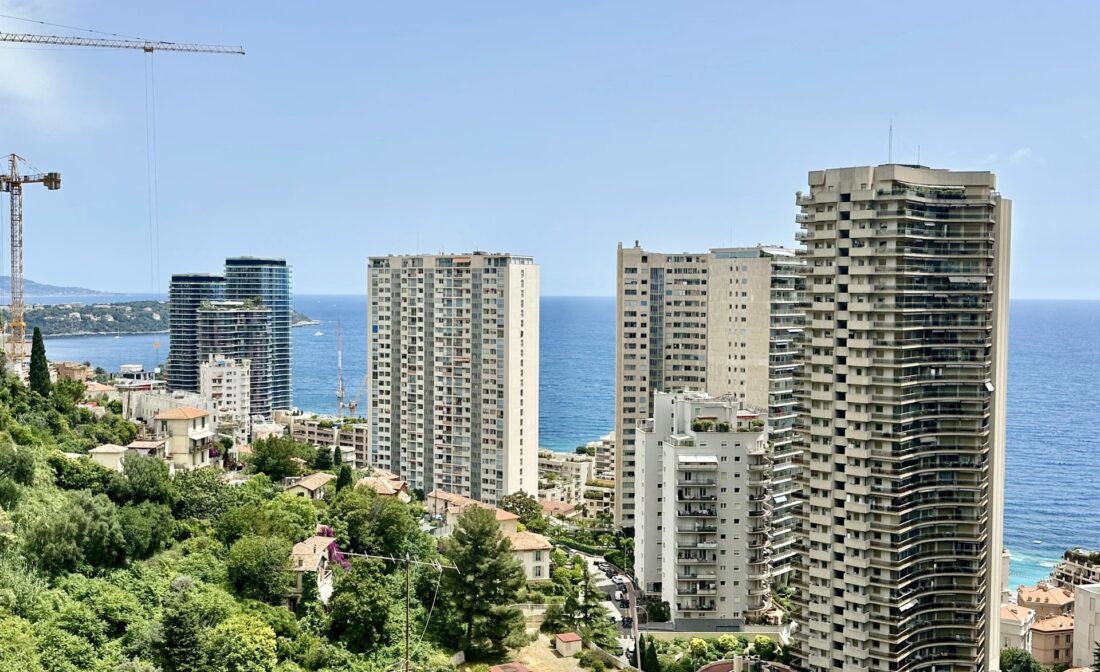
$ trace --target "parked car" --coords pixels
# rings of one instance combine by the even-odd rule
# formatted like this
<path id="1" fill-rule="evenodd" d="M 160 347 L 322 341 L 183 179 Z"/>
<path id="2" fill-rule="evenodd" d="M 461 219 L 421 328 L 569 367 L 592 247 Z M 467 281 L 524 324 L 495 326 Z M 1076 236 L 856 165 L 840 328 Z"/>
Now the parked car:
<path id="1" fill-rule="evenodd" d="M 620 608 L 627 609 L 629 609 L 630 605 L 628 600 L 624 598 L 619 603 Z"/>
<path id="2" fill-rule="evenodd" d="M 625 580 L 623 576 L 619 574 L 614 574 L 611 578 L 614 583 L 620 585 L 625 585 Z"/>
<path id="3" fill-rule="evenodd" d="M 633 624 L 633 621 L 631 617 L 626 617 L 622 619 L 622 628 L 631 628 Z"/>
<path id="4" fill-rule="evenodd" d="M 617 590 L 614 594 L 614 600 L 621 603 L 624 599 L 624 595 L 623 591 L 619 590 Z"/>

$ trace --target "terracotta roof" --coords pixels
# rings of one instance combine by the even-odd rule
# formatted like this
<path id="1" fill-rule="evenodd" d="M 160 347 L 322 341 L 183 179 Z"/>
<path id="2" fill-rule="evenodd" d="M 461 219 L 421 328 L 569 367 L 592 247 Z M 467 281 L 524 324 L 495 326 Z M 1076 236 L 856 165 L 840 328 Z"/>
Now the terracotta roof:
<path id="1" fill-rule="evenodd" d="M 301 487 L 314 492 L 336 478 L 335 476 L 329 473 L 321 472 L 309 475 L 290 485 L 288 488 Z"/>
<path id="2" fill-rule="evenodd" d="M 165 439 L 154 439 L 152 440 L 136 440 L 127 445 L 127 448 L 132 449 L 154 449 L 165 445 Z"/>
<path id="3" fill-rule="evenodd" d="M 553 500 L 539 500 L 543 513 L 547 515 L 563 515 L 575 511 L 575 505 L 565 502 Z"/>
<path id="4" fill-rule="evenodd" d="M 364 487 L 372 489 L 377 494 L 383 496 L 395 496 L 404 491 L 407 491 L 407 486 L 405 482 L 378 476 L 369 476 L 360 479 L 356 484 L 357 487 Z"/>
<path id="5" fill-rule="evenodd" d="M 105 393 L 115 391 L 118 389 L 113 386 L 93 381 L 85 383 L 85 393 L 88 394 Z"/>
<path id="6" fill-rule="evenodd" d="M 327 555 L 329 546 L 337 542 L 334 537 L 314 536 L 294 545 L 291 553 L 292 569 L 300 571 L 315 571 Z"/>
<path id="7" fill-rule="evenodd" d="M 577 634 L 573 632 L 568 632 L 555 635 L 557 640 L 561 642 L 566 643 L 578 642 L 583 639 Z"/>
<path id="8" fill-rule="evenodd" d="M 440 490 L 432 490 L 427 497 L 441 500 L 447 503 L 449 509 L 453 509 L 460 512 L 471 506 L 477 506 L 495 511 L 495 516 L 498 523 L 507 521 L 518 520 L 520 516 L 499 508 L 478 501 L 464 496 Z"/>
<path id="9" fill-rule="evenodd" d="M 208 412 L 204 410 L 192 407 L 181 407 L 162 412 L 155 416 L 155 420 L 189 420 L 209 416 Z"/>
<path id="10" fill-rule="evenodd" d="M 1074 601 L 1074 596 L 1072 592 L 1063 588 L 1056 588 L 1046 585 L 1041 584 L 1034 587 L 1020 586 L 1017 591 L 1019 603 L 1028 603 L 1062 605 L 1068 605 Z"/>
<path id="11" fill-rule="evenodd" d="M 401 480 L 399 476 L 385 469 L 375 468 L 372 472 L 372 476 L 396 481 Z"/>
<path id="12" fill-rule="evenodd" d="M 104 444 L 88 451 L 91 454 L 117 454 L 126 452 L 127 448 L 114 444 Z"/>
<path id="13" fill-rule="evenodd" d="M 1047 632 L 1069 630 L 1073 630 L 1074 626 L 1074 617 L 1071 615 L 1059 615 L 1046 618 L 1033 624 L 1031 629 L 1034 631 Z"/>
<path id="14" fill-rule="evenodd" d="M 525 532 L 519 532 L 505 533 L 505 537 L 510 541 L 513 551 L 524 551 L 551 550 L 553 547 L 546 537 L 535 533 L 523 531 Z"/>
<path id="15" fill-rule="evenodd" d="M 1034 616 L 1034 611 L 1028 608 L 1009 604 L 1003 604 L 1000 608 L 1000 616 L 1001 620 L 1010 620 L 1020 624 L 1025 623 Z"/>
<path id="16" fill-rule="evenodd" d="M 529 672 L 529 668 L 522 663 L 514 662 L 507 663 L 493 666 L 489 668 L 489 672 Z"/>

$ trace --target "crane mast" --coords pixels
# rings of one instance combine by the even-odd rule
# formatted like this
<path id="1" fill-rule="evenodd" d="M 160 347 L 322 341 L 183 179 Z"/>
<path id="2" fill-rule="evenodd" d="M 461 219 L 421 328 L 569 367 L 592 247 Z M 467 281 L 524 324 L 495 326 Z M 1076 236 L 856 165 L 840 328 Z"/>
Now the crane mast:
<path id="1" fill-rule="evenodd" d="M 16 375 L 23 375 L 26 352 L 25 346 L 26 332 L 24 296 L 22 192 L 22 184 L 35 183 L 42 183 L 50 190 L 60 189 L 60 173 L 54 172 L 37 174 L 21 175 L 19 171 L 19 162 L 23 159 L 14 153 L 8 156 L 8 175 L 0 175 L 0 191 L 9 192 L 10 202 L 11 273 L 10 278 L 11 304 L 8 329 L 9 345 L 8 358 Z"/>

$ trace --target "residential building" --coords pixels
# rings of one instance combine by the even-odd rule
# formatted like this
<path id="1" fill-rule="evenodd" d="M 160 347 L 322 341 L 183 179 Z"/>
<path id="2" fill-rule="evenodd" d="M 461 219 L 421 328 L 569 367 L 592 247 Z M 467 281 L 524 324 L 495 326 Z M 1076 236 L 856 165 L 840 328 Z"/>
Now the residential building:
<path id="1" fill-rule="evenodd" d="M 599 522 L 607 526 L 612 526 L 614 518 L 616 487 L 615 481 L 603 479 L 596 479 L 587 483 L 585 487 L 584 498 L 581 506 L 583 519 Z"/>
<path id="2" fill-rule="evenodd" d="M 672 394 L 658 391 L 654 396 L 654 417 L 637 432 L 637 473 L 635 545 L 635 569 L 639 590 L 669 603 L 676 629 L 692 631 L 740 629 L 748 621 L 759 622 L 771 607 L 769 586 L 773 505 L 770 483 L 771 463 L 767 443 L 767 431 L 758 414 L 746 410 L 733 397 L 717 398 L 698 392 Z"/>
<path id="3" fill-rule="evenodd" d="M 503 509 L 460 495 L 438 490 L 427 493 L 425 501 L 425 508 L 429 516 L 434 521 L 433 534 L 438 537 L 448 536 L 453 531 L 459 516 L 469 508 L 475 506 L 489 509 L 494 511 L 496 520 L 502 531 L 506 533 L 518 532 L 519 516 Z"/>
<path id="4" fill-rule="evenodd" d="M 580 514 L 576 506 L 567 502 L 555 500 L 540 499 L 539 503 L 541 507 L 543 515 L 548 518 L 556 518 L 562 520 L 568 520 L 576 517 Z"/>
<path id="5" fill-rule="evenodd" d="M 1074 594 L 1070 589 L 1058 588 L 1046 583 L 1041 583 L 1033 587 L 1020 585 L 1017 589 L 1017 604 L 1035 610 L 1036 620 L 1043 620 L 1052 616 L 1074 613 Z"/>
<path id="6" fill-rule="evenodd" d="M 226 300 L 205 302 L 196 312 L 198 328 L 197 350 L 200 361 L 207 362 L 212 358 L 220 357 L 230 360 L 246 360 L 250 361 L 249 380 L 249 415 L 267 420 L 271 418 L 274 407 L 273 370 L 273 334 L 271 309 L 254 300 L 246 301 Z"/>
<path id="7" fill-rule="evenodd" d="M 158 377 L 159 371 L 146 371 L 141 364 L 124 364 L 119 367 L 119 372 L 115 377 L 113 381 L 116 390 L 122 395 L 131 392 L 161 391 L 167 388 L 166 382 Z"/>
<path id="8" fill-rule="evenodd" d="M 544 582 L 550 580 L 550 556 L 553 546 L 545 536 L 531 532 L 524 531 L 504 533 L 511 546 L 512 553 L 520 562 L 524 569 L 525 575 L 528 582 Z"/>
<path id="9" fill-rule="evenodd" d="M 595 441 L 591 441 L 586 444 L 586 448 L 590 449 L 593 453 L 595 458 L 595 465 L 594 478 L 614 480 L 616 472 L 616 444 L 615 433 L 612 431 Z"/>
<path id="10" fill-rule="evenodd" d="M 1100 642 L 1100 583 L 1076 586 L 1075 593 L 1074 625 L 1073 640 L 1073 666 L 1088 667 L 1092 665 L 1096 648 Z"/>
<path id="11" fill-rule="evenodd" d="M 539 498 L 561 501 L 576 504 L 582 501 L 587 481 L 594 478 L 595 457 L 572 453 L 562 453 L 546 450 L 540 450 L 538 460 Z"/>
<path id="12" fill-rule="evenodd" d="M 288 478 L 285 493 L 318 501 L 325 499 L 327 485 L 337 478 L 331 473 L 320 472 L 301 477 Z"/>
<path id="13" fill-rule="evenodd" d="M 210 424 L 210 412 L 192 407 L 181 407 L 162 412 L 155 417 L 159 434 L 166 439 L 165 455 L 173 469 L 188 470 L 211 465 L 211 450 L 216 448 L 216 436 Z"/>
<path id="14" fill-rule="evenodd" d="M 128 451 L 127 448 L 113 444 L 104 444 L 88 451 L 88 455 L 93 462 L 112 470 L 119 472 L 123 471 L 122 459 Z"/>
<path id="15" fill-rule="evenodd" d="M 616 520 L 624 527 L 632 527 L 636 473 L 635 429 L 653 415 L 654 392 L 696 390 L 743 401 L 748 407 L 768 416 L 777 513 L 772 534 L 776 542 L 770 564 L 776 581 L 785 583 L 795 551 L 798 503 L 796 479 L 800 450 L 793 440 L 795 420 L 793 386 L 805 309 L 804 281 L 806 264 L 794 251 L 776 246 L 716 248 L 704 253 L 665 254 L 645 250 L 636 242 L 632 249 L 619 246 L 618 259 L 616 446 Z"/>
<path id="16" fill-rule="evenodd" d="M 81 382 L 90 380 L 95 377 L 94 369 L 91 365 L 83 363 L 71 362 L 49 362 L 55 380 L 76 380 Z"/>
<path id="17" fill-rule="evenodd" d="M 795 601 L 802 614 L 794 645 L 801 666 L 810 672 L 951 670 L 988 671 L 998 668 L 1004 484 L 1004 426 L 1006 375 L 1010 202 L 999 195 L 991 172 L 960 172 L 892 164 L 809 172 L 809 193 L 796 195 L 804 256 L 808 264 L 804 359 L 796 374 L 798 409 L 797 441 L 803 450 L 801 532 Z"/>
<path id="18" fill-rule="evenodd" d="M 197 311 L 204 302 L 225 299 L 225 277 L 221 275 L 191 273 L 171 275 L 169 288 L 169 324 L 170 332 L 167 370 L 169 387 L 173 390 L 199 392 L 199 367 L 202 360 L 198 353 L 198 332 Z"/>
<path id="19" fill-rule="evenodd" d="M 1035 621 L 1035 612 L 1028 608 L 1010 604 L 1002 604 L 1000 611 L 1000 622 L 1001 650 L 1013 648 L 1031 652 L 1031 629 Z"/>
<path id="20" fill-rule="evenodd" d="M 144 456 L 149 456 L 156 457 L 167 460 L 167 454 L 166 449 L 167 443 L 167 439 L 163 438 L 144 438 L 142 439 L 136 439 L 126 446 L 127 450 Z"/>
<path id="21" fill-rule="evenodd" d="M 1001 569 L 1000 578 L 1001 582 L 1000 589 L 1001 602 L 1004 603 L 1010 602 L 1011 592 L 1009 585 L 1010 577 L 1011 554 L 1007 548 L 1002 550 L 1001 563 Z"/>
<path id="22" fill-rule="evenodd" d="M 291 340 L 291 270 L 284 259 L 269 259 L 250 257 L 226 258 L 225 267 L 225 299 L 245 302 L 256 301 L 270 310 L 270 340 L 269 371 L 271 391 L 270 402 L 272 409 L 292 409 Z"/>
<path id="23" fill-rule="evenodd" d="M 1095 584 L 1100 583 L 1100 551 L 1089 552 L 1079 548 L 1066 551 L 1052 573 L 1051 580 L 1054 586 L 1071 590 L 1078 586 Z"/>
<path id="24" fill-rule="evenodd" d="M 538 494 L 539 269 L 531 257 L 477 252 L 466 255 L 424 255 L 373 257 L 369 259 L 370 381 L 370 465 L 396 473 L 416 488 L 445 490 L 492 504 L 517 491 Z"/>
<path id="25" fill-rule="evenodd" d="M 211 401 L 217 430 L 224 435 L 232 438 L 236 444 L 246 444 L 250 442 L 251 432 L 251 360 L 227 358 L 223 355 L 211 355 L 200 366 L 200 394 Z"/>
<path id="26" fill-rule="evenodd" d="M 1048 667 L 1060 669 L 1064 666 L 1072 664 L 1074 647 L 1073 643 L 1074 633 L 1074 616 L 1070 614 L 1053 616 L 1036 621 L 1032 627 L 1032 643 L 1031 654 L 1039 664 Z"/>
<path id="27" fill-rule="evenodd" d="M 379 496 L 394 497 L 403 502 L 411 502 L 411 497 L 408 491 L 407 483 L 395 475 L 384 470 L 375 470 L 371 475 L 363 478 L 356 482 L 356 487 L 368 488 L 373 491 Z"/>
<path id="28" fill-rule="evenodd" d="M 327 604 L 333 592 L 333 576 L 332 567 L 342 561 L 335 537 L 317 535 L 298 543 L 293 546 L 291 554 L 291 568 L 294 573 L 294 582 L 291 588 L 290 605 L 295 608 L 306 591 L 309 582 L 315 582 L 316 593 L 322 604 Z"/>
<path id="29" fill-rule="evenodd" d="M 343 463 L 358 468 L 367 467 L 370 445 L 369 424 L 361 419 L 355 418 L 342 418 L 330 416 L 311 415 L 309 416 L 292 416 L 290 420 L 290 434 L 294 440 L 314 446 L 340 450 Z"/>
<path id="30" fill-rule="evenodd" d="M 125 419 L 143 425 L 149 430 L 155 433 L 157 429 L 156 418 L 159 414 L 170 410 L 182 408 L 195 408 L 213 413 L 215 409 L 215 403 L 209 398 L 197 393 L 178 391 L 171 392 L 161 389 L 144 391 L 126 391 L 121 394 L 122 414 Z"/>

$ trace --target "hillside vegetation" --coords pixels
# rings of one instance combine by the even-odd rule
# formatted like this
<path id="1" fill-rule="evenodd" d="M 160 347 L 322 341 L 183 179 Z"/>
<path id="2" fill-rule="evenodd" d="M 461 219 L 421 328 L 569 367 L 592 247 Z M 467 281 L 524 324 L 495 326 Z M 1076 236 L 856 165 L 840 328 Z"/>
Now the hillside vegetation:
<path id="1" fill-rule="evenodd" d="M 7 375 L 0 377 L 0 672 L 298 672 L 378 672 L 395 669 L 403 655 L 406 626 L 404 563 L 378 558 L 407 558 L 420 563 L 412 566 L 410 621 L 414 666 L 419 671 L 449 670 L 449 653 L 462 648 L 474 659 L 500 659 L 506 647 L 524 644 L 522 615 L 513 607 L 523 588 L 523 571 L 511 554 L 490 510 L 476 508 L 461 517 L 456 533 L 440 545 L 418 526 L 422 508 L 352 486 L 356 475 L 346 466 L 334 465 L 331 455 L 281 437 L 255 443 L 252 471 L 243 485 L 230 485 L 219 468 L 207 468 L 171 475 L 165 462 L 152 457 L 126 456 L 121 474 L 74 454 L 106 442 L 125 444 L 134 438 L 135 427 L 110 412 L 99 419 L 78 404 L 83 385 L 66 380 L 39 395 Z M 335 564 L 334 591 L 326 607 L 309 581 L 295 612 L 286 606 L 295 576 L 289 555 L 293 544 L 314 535 L 318 523 L 330 526 L 350 562 L 346 570 Z M 276 478 L 327 467 L 340 476 L 322 503 L 288 495 Z"/>

